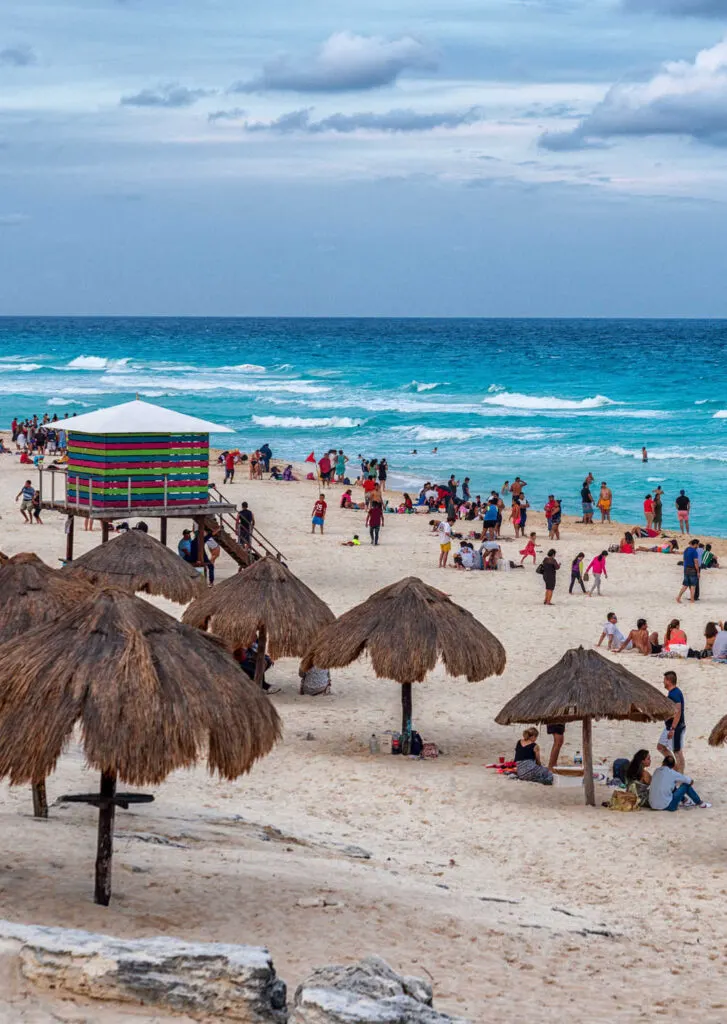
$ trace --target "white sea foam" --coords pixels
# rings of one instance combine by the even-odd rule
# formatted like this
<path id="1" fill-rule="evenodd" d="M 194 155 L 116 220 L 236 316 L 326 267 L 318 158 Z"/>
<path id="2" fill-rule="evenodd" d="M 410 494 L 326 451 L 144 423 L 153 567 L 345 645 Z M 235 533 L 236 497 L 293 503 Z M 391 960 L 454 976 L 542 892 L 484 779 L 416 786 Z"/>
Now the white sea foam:
<path id="1" fill-rule="evenodd" d="M 516 393 L 504 392 L 494 394 L 482 400 L 484 404 L 513 409 L 570 411 L 593 409 L 618 404 L 606 396 L 598 395 L 579 400 L 562 399 L 554 396 L 533 396 L 515 392 Z"/>
<path id="2" fill-rule="evenodd" d="M 413 380 L 406 387 L 419 393 L 425 393 L 434 390 L 442 385 L 442 382 L 420 382 Z"/>
<path id="3" fill-rule="evenodd" d="M 666 461 L 710 461 L 727 462 L 727 454 L 721 449 L 698 449 L 691 451 L 675 448 L 670 449 L 650 450 L 648 454 L 649 462 Z M 607 452 L 641 461 L 642 454 L 640 449 L 629 449 L 616 445 L 607 448 Z"/>
<path id="4" fill-rule="evenodd" d="M 201 392 L 228 391 L 244 393 L 273 392 L 285 392 L 306 395 L 322 394 L 331 391 L 329 387 L 300 380 L 286 380 L 258 382 L 237 382 L 224 377 L 217 378 L 208 376 L 152 377 L 134 378 L 134 389 L 150 389 L 171 392 Z M 110 389 L 126 390 L 129 386 L 129 379 L 126 375 L 117 377 L 113 372 L 102 376 L 99 383 L 108 385 Z"/>
<path id="5" fill-rule="evenodd" d="M 224 366 L 218 368 L 222 371 L 236 371 L 254 373 L 266 373 L 266 367 L 258 364 L 244 363 L 236 365 Z"/>
<path id="6" fill-rule="evenodd" d="M 18 363 L 13 365 L 12 369 L 17 370 L 23 372 L 32 372 L 43 368 L 42 364 L 32 363 Z"/>
<path id="7" fill-rule="evenodd" d="M 354 419 L 347 417 L 336 417 L 314 418 L 265 416 L 252 415 L 252 422 L 260 426 L 269 428 L 296 429 L 330 428 L 339 429 L 350 429 L 362 426 L 367 420 Z"/>
<path id="8" fill-rule="evenodd" d="M 714 412 L 713 418 L 718 419 L 723 419 L 727 418 L 727 408 L 722 410 L 718 410 L 715 414 Z"/>
<path id="9" fill-rule="evenodd" d="M 390 427 L 390 431 L 419 442 L 432 442 L 459 441 L 464 442 L 478 438 L 492 437 L 502 440 L 533 440 L 556 439 L 564 435 L 539 430 L 532 428 L 509 428 L 505 427 L 475 428 L 450 428 L 428 427 L 420 425 L 401 427 Z"/>
<path id="10" fill-rule="evenodd" d="M 90 408 L 90 403 L 84 402 L 80 400 L 71 398 L 52 398 L 47 400 L 47 405 L 52 406 L 66 406 L 73 405 L 81 407 Z"/>
<path id="11" fill-rule="evenodd" d="M 108 370 L 112 369 L 118 372 L 123 372 L 131 361 L 131 358 L 114 359 L 110 359 L 94 356 L 79 356 L 70 361 L 67 365 L 66 369 L 81 370 Z"/>

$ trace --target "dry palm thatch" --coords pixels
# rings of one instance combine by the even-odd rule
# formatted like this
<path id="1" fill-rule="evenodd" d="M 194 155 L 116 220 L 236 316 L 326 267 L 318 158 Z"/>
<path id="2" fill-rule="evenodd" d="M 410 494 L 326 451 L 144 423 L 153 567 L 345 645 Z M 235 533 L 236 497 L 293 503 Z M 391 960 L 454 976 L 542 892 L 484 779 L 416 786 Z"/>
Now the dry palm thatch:
<path id="1" fill-rule="evenodd" d="M 182 618 L 186 624 L 210 629 L 233 649 L 246 648 L 258 640 L 258 670 L 255 681 L 261 682 L 266 650 L 273 659 L 303 655 L 318 632 L 335 619 L 329 607 L 286 566 L 272 557 L 265 557 L 211 589 L 188 607 Z"/>
<path id="2" fill-rule="evenodd" d="M 128 530 L 118 535 L 107 543 L 99 545 L 75 560 L 61 571 L 70 576 L 81 576 L 100 586 L 117 586 L 131 593 L 141 592 L 153 595 L 159 595 L 181 604 L 186 604 L 203 591 L 204 579 L 195 567 L 185 561 L 159 541 L 140 530 Z"/>
<path id="3" fill-rule="evenodd" d="M 9 559 L 10 558 L 1 551 L 0 552 L 0 566 L 1 566 L 6 563 Z"/>
<path id="4" fill-rule="evenodd" d="M 321 632 L 306 654 L 301 669 L 306 670 L 314 665 L 323 668 L 344 667 L 367 651 L 376 676 L 391 679 L 402 684 L 403 731 L 406 736 L 411 732 L 411 683 L 422 681 L 440 659 L 451 676 L 464 676 L 470 681 L 480 681 L 489 676 L 503 674 L 506 662 L 506 652 L 500 641 L 468 611 L 455 603 L 445 594 L 415 577 L 408 577 L 375 593 L 364 602 L 350 610 Z"/>
<path id="5" fill-rule="evenodd" d="M 495 719 L 498 724 L 531 723 L 561 724 L 581 720 L 583 724 L 584 780 L 587 804 L 595 805 L 592 768 L 592 720 L 603 718 L 644 722 L 671 718 L 674 704 L 657 689 L 631 672 L 622 665 L 609 660 L 597 652 L 580 647 L 566 652 L 559 662 L 541 674 L 503 707 Z"/>
<path id="6" fill-rule="evenodd" d="M 39 625 L 55 621 L 60 616 L 94 592 L 92 585 L 85 580 L 66 577 L 63 573 L 48 566 L 34 553 L 19 553 L 0 565 L 0 644 L 13 639 Z"/>
<path id="7" fill-rule="evenodd" d="M 280 735 L 280 721 L 272 704 L 248 680 L 220 641 L 185 625 L 139 598 L 112 587 L 97 591 L 51 625 L 38 628 L 0 647 L 0 774 L 16 784 L 41 777 L 52 771 L 76 724 L 81 726 L 82 743 L 88 763 L 102 772 L 97 873 L 97 902 L 107 903 L 110 893 L 110 858 L 116 777 L 135 785 L 161 782 L 170 771 L 192 765 L 206 753 L 209 770 L 234 780 L 270 750 Z M 102 870 L 102 837 L 105 843 L 106 870 Z"/>
<path id="8" fill-rule="evenodd" d="M 709 737 L 709 745 L 714 746 L 719 746 L 723 744 L 727 741 L 727 716 L 723 716 L 712 730 Z"/>

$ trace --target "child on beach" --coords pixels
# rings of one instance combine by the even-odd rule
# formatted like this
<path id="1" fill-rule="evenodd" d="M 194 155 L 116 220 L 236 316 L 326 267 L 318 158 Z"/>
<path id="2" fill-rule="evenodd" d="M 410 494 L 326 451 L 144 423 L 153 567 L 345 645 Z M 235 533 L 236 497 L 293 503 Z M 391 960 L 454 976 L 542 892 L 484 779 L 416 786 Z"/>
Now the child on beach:
<path id="1" fill-rule="evenodd" d="M 521 558 L 521 566 L 528 557 L 532 556 L 534 565 L 536 562 L 536 550 L 535 546 L 536 534 L 535 532 L 531 532 L 528 540 L 524 549 L 520 550 Z"/>
<path id="2" fill-rule="evenodd" d="M 322 492 L 314 505 L 312 515 L 312 533 L 315 533 L 316 527 L 320 527 L 320 533 L 323 534 L 324 530 L 324 525 L 327 508 L 327 503 Z"/>
<path id="3" fill-rule="evenodd" d="M 572 594 L 575 584 L 579 584 L 584 595 L 586 592 L 582 576 L 582 571 L 584 555 L 584 552 L 579 552 L 571 564 L 571 577 L 569 589 L 569 593 Z"/>

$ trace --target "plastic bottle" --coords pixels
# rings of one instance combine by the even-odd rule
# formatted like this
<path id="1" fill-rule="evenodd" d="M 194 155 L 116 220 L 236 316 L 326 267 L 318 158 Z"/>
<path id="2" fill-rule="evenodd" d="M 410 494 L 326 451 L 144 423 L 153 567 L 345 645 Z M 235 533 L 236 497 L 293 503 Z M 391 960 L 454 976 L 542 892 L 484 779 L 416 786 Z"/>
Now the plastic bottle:
<path id="1" fill-rule="evenodd" d="M 583 760 L 582 755 L 580 751 L 576 751 L 573 761 L 575 765 L 583 765 Z"/>
<path id="2" fill-rule="evenodd" d="M 379 754 L 380 748 L 379 741 L 376 734 L 372 734 L 369 743 L 369 747 L 371 755 Z"/>

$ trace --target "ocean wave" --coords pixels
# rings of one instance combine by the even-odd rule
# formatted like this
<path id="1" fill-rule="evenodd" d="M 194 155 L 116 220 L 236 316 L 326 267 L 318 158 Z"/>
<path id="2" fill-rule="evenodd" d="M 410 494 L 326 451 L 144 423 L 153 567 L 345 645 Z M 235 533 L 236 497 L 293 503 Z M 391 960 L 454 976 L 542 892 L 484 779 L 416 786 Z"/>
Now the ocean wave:
<path id="1" fill-rule="evenodd" d="M 478 438 L 491 437 L 503 440 L 535 440 L 556 439 L 564 435 L 539 430 L 532 428 L 510 428 L 504 427 L 476 428 L 443 428 L 415 425 L 389 428 L 390 432 L 409 437 L 414 441 L 429 442 L 459 441 L 464 442 Z"/>
<path id="2" fill-rule="evenodd" d="M 682 449 L 662 449 L 658 451 L 649 450 L 648 455 L 649 462 L 668 461 L 708 461 L 727 462 L 727 454 L 720 449 L 701 449 L 690 451 L 686 451 Z M 641 461 L 642 457 L 641 449 L 630 449 L 617 445 L 607 447 L 609 453 Z"/>
<path id="3" fill-rule="evenodd" d="M 504 391 L 483 399 L 483 404 L 502 407 L 510 409 L 549 410 L 560 411 L 594 409 L 618 404 L 606 396 L 599 395 L 579 400 L 562 399 L 554 396 L 535 396 Z"/>
<path id="4" fill-rule="evenodd" d="M 128 365 L 132 360 L 129 358 L 115 359 L 93 356 L 79 356 L 70 361 L 65 368 L 75 370 L 106 370 L 113 369 L 121 373 Z"/>
<path id="5" fill-rule="evenodd" d="M 91 404 L 77 399 L 69 398 L 52 398 L 47 400 L 47 405 L 52 406 L 64 406 L 62 407 L 73 405 L 86 408 L 90 408 Z"/>
<path id="6" fill-rule="evenodd" d="M 43 369 L 42 364 L 32 363 L 17 363 L 13 365 L 12 369 L 23 372 L 32 372 L 38 370 Z"/>
<path id="7" fill-rule="evenodd" d="M 727 411 L 725 408 L 714 413 L 713 418 L 718 419 L 723 419 L 727 418 Z"/>
<path id="8" fill-rule="evenodd" d="M 252 422 L 259 426 L 270 428 L 291 429 L 310 429 L 319 428 L 352 429 L 364 425 L 367 420 L 354 419 L 347 417 L 336 417 L 314 418 L 265 416 L 252 415 Z"/>
<path id="9" fill-rule="evenodd" d="M 267 373 L 266 367 L 258 364 L 244 363 L 243 364 L 223 366 L 218 368 L 221 371 L 234 371 L 254 373 Z"/>
<path id="10" fill-rule="evenodd" d="M 134 388 L 160 390 L 171 393 L 228 391 L 244 393 L 273 392 L 287 392 L 295 394 L 310 395 L 322 394 L 332 390 L 328 387 L 300 380 L 288 380 L 257 382 L 240 382 L 222 378 L 191 376 L 193 377 L 154 377 L 134 379 Z M 109 385 L 110 389 L 129 390 L 129 377 L 124 375 L 117 378 L 112 372 L 100 378 L 99 383 Z"/>
<path id="11" fill-rule="evenodd" d="M 441 386 L 442 386 L 443 382 L 420 382 L 413 380 L 407 386 L 406 384 L 404 390 L 412 390 L 421 393 L 432 391 Z"/>

